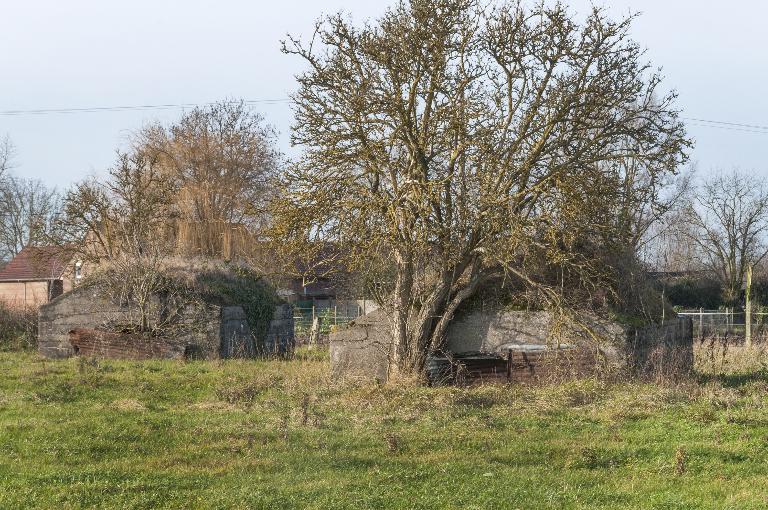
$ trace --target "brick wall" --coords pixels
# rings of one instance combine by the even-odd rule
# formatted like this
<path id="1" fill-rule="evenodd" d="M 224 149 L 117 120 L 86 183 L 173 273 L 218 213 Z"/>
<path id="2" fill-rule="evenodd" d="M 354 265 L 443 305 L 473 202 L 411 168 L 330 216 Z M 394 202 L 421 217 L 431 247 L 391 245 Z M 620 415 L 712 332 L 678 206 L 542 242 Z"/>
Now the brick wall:
<path id="1" fill-rule="evenodd" d="M 153 337 L 144 335 L 123 333 L 115 333 L 83 328 L 78 328 L 69 332 L 69 341 L 75 355 L 89 357 L 119 359 L 142 360 L 159 358 L 164 359 L 182 359 L 187 353 L 187 346 L 179 342 L 170 339 Z"/>
<path id="2" fill-rule="evenodd" d="M 431 357 L 427 363 L 427 376 L 432 384 L 452 383 L 463 385 L 493 382 L 508 383 L 525 383 L 548 382 L 593 375 L 604 362 L 604 358 L 597 352 L 586 349 L 552 349 L 548 350 L 509 350 L 506 355 L 480 355 L 445 357 Z"/>
<path id="3" fill-rule="evenodd" d="M 48 282 L 43 281 L 39 282 L 0 282 L 0 300 L 10 306 L 26 307 L 35 307 L 48 302 Z"/>

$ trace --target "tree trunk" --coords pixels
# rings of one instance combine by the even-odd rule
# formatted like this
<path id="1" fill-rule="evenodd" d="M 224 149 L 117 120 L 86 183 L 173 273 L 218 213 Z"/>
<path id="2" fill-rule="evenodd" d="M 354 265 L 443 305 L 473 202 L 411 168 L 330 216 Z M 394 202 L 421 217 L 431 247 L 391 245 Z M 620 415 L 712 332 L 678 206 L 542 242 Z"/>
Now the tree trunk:
<path id="1" fill-rule="evenodd" d="M 477 257 L 468 256 L 454 267 L 446 268 L 439 277 L 440 281 L 436 283 L 429 295 L 422 300 L 417 301 L 419 307 L 409 295 L 410 308 L 406 317 L 408 327 L 405 333 L 404 342 L 398 345 L 404 346 L 398 359 L 398 370 L 422 376 L 427 358 L 432 352 L 442 349 L 446 330 L 455 312 L 464 301 L 475 293 L 483 278 L 478 274 L 479 266 Z M 472 269 L 466 277 L 470 280 L 466 285 L 457 287 L 455 282 L 463 279 L 468 268 Z"/>
<path id="2" fill-rule="evenodd" d="M 391 357 L 391 363 L 397 370 L 408 371 L 408 354 L 409 350 L 408 323 L 410 306 L 412 301 L 413 279 L 413 263 L 410 254 L 396 254 L 397 274 L 393 300 L 392 335 L 393 343 Z"/>
<path id="3" fill-rule="evenodd" d="M 434 330 L 432 337 L 431 350 L 435 351 L 443 348 L 448 325 L 461 304 L 475 293 L 480 284 L 484 281 L 483 277 L 478 276 L 473 278 L 466 286 L 455 292 L 453 297 L 450 302 L 445 308 L 441 318 Z"/>

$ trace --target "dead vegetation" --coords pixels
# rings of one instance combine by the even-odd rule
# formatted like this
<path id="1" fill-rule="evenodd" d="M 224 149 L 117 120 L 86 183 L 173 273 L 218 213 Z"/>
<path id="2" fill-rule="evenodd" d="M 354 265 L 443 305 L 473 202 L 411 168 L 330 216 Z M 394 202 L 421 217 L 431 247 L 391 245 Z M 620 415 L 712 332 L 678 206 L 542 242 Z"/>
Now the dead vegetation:
<path id="1" fill-rule="evenodd" d="M 0 302 L 0 351 L 32 350 L 37 347 L 38 321 L 37 310 L 33 308 L 9 306 Z"/>
<path id="2" fill-rule="evenodd" d="M 311 507 L 310 497 L 346 498 L 348 486 L 363 477 L 362 494 L 369 495 L 370 483 L 398 494 L 432 493 L 446 487 L 465 487 L 472 499 L 488 488 L 490 498 L 505 490 L 535 490 L 527 476 L 552 487 L 566 478 L 570 485 L 641 478 L 664 489 L 670 480 L 711 482 L 715 474 L 730 473 L 729 487 L 746 477 L 743 496 L 753 495 L 765 455 L 763 436 L 768 424 L 768 374 L 752 370 L 756 364 L 725 364 L 722 372 L 698 372 L 690 379 L 650 382 L 590 377 L 553 384 L 482 385 L 473 387 L 426 387 L 405 379 L 389 385 L 340 383 L 329 378 L 328 361 L 317 348 L 309 355 L 300 350 L 292 359 L 264 361 L 179 362 L 43 361 L 18 353 L 0 355 L 6 378 L 0 384 L 4 424 L 16 472 L 34 472 L 39 469 L 94 473 L 119 461 L 127 476 L 142 476 L 147 466 L 159 473 L 173 472 L 174 478 L 209 474 L 226 487 L 243 487 L 243 473 L 282 491 L 262 507 L 282 507 L 287 498 Z M 50 484 L 33 490 L 44 493 L 73 490 L 71 484 Z M 650 490 L 644 485 L 636 490 L 638 508 Z M 707 350 L 697 349 L 697 366 L 706 361 Z M 40 449 L 64 452 L 65 456 L 39 454 Z M 13 494 L 0 492 L 0 501 L 13 501 Z M 422 481 L 425 473 L 437 473 L 441 478 Z M 681 483 L 674 483 L 674 498 L 680 498 Z M 207 497 L 206 487 L 190 484 Z M 19 428 L 20 420 L 37 426 Z M 455 501 L 446 492 L 440 501 Z M 562 487 L 561 499 L 572 492 Z"/>

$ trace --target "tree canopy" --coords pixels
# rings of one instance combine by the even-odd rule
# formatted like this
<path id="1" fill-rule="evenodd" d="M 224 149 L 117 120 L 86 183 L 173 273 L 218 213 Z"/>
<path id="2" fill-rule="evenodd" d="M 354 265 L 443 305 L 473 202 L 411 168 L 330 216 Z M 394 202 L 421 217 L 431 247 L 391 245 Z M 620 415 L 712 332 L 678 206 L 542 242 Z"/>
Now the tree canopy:
<path id="1" fill-rule="evenodd" d="M 284 43 L 284 52 L 303 58 L 309 69 L 298 77 L 299 89 L 293 98 L 296 118 L 292 141 L 305 149 L 303 158 L 289 171 L 283 186 L 285 192 L 276 206 L 275 233 L 303 252 L 329 240 L 344 249 L 349 264 L 363 270 L 379 261 L 391 264 L 388 301 L 393 316 L 394 358 L 401 370 L 420 369 L 428 352 L 441 348 L 446 326 L 459 305 L 489 279 L 504 275 L 541 290 L 547 302 L 556 303 L 561 293 L 551 277 L 553 272 L 582 286 L 593 284 L 605 273 L 601 255 L 604 245 L 627 240 L 626 222 L 619 221 L 615 209 L 650 190 L 644 200 L 653 200 L 660 176 L 673 172 L 684 160 L 688 142 L 674 105 L 675 94 L 661 92 L 661 76 L 643 60 L 643 50 L 627 36 L 633 17 L 613 22 L 598 8 L 580 22 L 561 4 L 525 8 L 522 3 L 504 2 L 492 8 L 473 0 L 415 0 L 398 2 L 378 20 L 358 26 L 341 14 L 319 20 L 312 40 L 290 39 Z M 627 187 L 627 161 L 651 178 Z"/>

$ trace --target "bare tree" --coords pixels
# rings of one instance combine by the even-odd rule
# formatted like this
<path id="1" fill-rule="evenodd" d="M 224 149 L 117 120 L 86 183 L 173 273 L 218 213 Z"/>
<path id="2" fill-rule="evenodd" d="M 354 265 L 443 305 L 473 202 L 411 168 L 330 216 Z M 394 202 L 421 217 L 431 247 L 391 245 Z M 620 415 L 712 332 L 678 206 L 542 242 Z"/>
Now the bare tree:
<path id="1" fill-rule="evenodd" d="M 5 135 L 0 141 L 0 178 L 6 175 L 7 171 L 13 166 L 13 160 L 16 150 L 9 136 Z"/>
<path id="2" fill-rule="evenodd" d="M 765 233 L 768 228 L 768 192 L 765 181 L 751 174 L 734 171 L 729 173 L 718 172 L 715 176 L 702 182 L 686 209 L 685 219 L 690 227 L 682 231 L 683 236 L 698 249 L 707 268 L 713 272 L 723 285 L 725 301 L 735 305 L 739 300 L 748 267 L 762 261 L 768 253 L 768 238 Z"/>
<path id="3" fill-rule="evenodd" d="M 173 252 L 172 237 L 173 220 L 176 216 L 174 201 L 176 192 L 172 182 L 166 177 L 153 157 L 146 153 L 138 151 L 129 153 L 118 152 L 116 164 L 110 169 L 108 179 L 88 179 L 74 186 L 64 197 L 64 208 L 57 227 L 62 236 L 62 241 L 80 245 L 83 256 L 100 260 L 117 258 L 121 253 L 134 257 L 161 255 L 168 256 Z"/>
<path id="4" fill-rule="evenodd" d="M 46 243 L 53 227 L 54 219 L 58 213 L 60 206 L 60 199 L 56 190 L 47 188 L 41 181 L 33 179 L 27 179 L 11 175 L 0 178 L 0 257 L 6 260 L 15 256 L 26 246 Z"/>
<path id="5" fill-rule="evenodd" d="M 61 204 L 60 197 L 57 191 L 46 186 L 42 181 L 16 176 L 12 172 L 16 150 L 9 137 L 0 138 L 0 260 L 8 260 L 18 254 L 25 246 L 46 244 Z"/>
<path id="6" fill-rule="evenodd" d="M 81 258 L 100 266 L 93 279 L 119 302 L 132 304 L 137 311 L 136 327 L 141 331 L 147 331 L 154 296 L 166 289 L 168 282 L 163 270 L 165 260 L 173 254 L 173 223 L 175 212 L 174 199 L 176 192 L 172 182 L 165 176 L 154 158 L 145 152 L 138 151 L 130 153 L 118 153 L 118 163 L 110 170 L 109 178 L 103 181 L 90 179 L 74 187 L 64 198 L 64 210 L 56 229 L 62 234 L 60 242 L 78 247 Z"/>
<path id="7" fill-rule="evenodd" d="M 665 172 L 661 169 L 644 167 L 644 162 L 629 158 L 623 158 L 613 163 L 619 191 L 616 212 L 616 216 L 619 226 L 619 231 L 624 232 L 623 240 L 627 249 L 632 253 L 638 254 L 650 250 L 657 239 L 666 235 L 682 211 L 691 192 L 693 171 L 682 173 Z"/>
<path id="8" fill-rule="evenodd" d="M 212 226 L 212 238 L 222 234 L 215 227 L 219 225 L 243 225 L 258 231 L 265 219 L 266 201 L 272 190 L 271 185 L 279 167 L 281 157 L 275 146 L 275 131 L 265 123 L 263 117 L 252 110 L 242 101 L 224 101 L 205 107 L 198 107 L 185 114 L 179 121 L 168 126 L 152 125 L 139 132 L 135 141 L 140 149 L 153 155 L 164 172 L 174 181 L 178 191 L 176 202 L 181 220 Z"/>
<path id="9" fill-rule="evenodd" d="M 292 140 L 307 151 L 284 181 L 284 195 L 276 202 L 274 235 L 302 252 L 330 241 L 347 254 L 347 267 L 359 270 L 373 261 L 389 262 L 393 279 L 389 291 L 395 364 L 403 371 L 420 371 L 429 352 L 442 349 L 446 328 L 459 306 L 486 282 L 502 274 L 540 292 L 550 307 L 563 305 L 562 282 L 598 286 L 606 272 L 601 255 L 605 245 L 621 245 L 627 232 L 615 216 L 615 207 L 624 202 L 630 213 L 650 199 L 642 195 L 663 175 L 672 174 L 684 159 L 688 142 L 674 106 L 675 95 L 659 95 L 660 77 L 642 60 L 643 50 L 627 37 L 632 18 L 613 22 L 598 8 L 579 24 L 561 4 L 526 9 L 520 2 L 505 2 L 490 10 L 475 0 L 401 0 L 376 22 L 358 27 L 340 14 L 319 21 L 312 41 L 288 40 L 283 51 L 301 57 L 308 65 L 294 99 L 296 121 Z M 627 181 L 612 163 L 630 160 L 649 174 L 647 179 Z"/>

